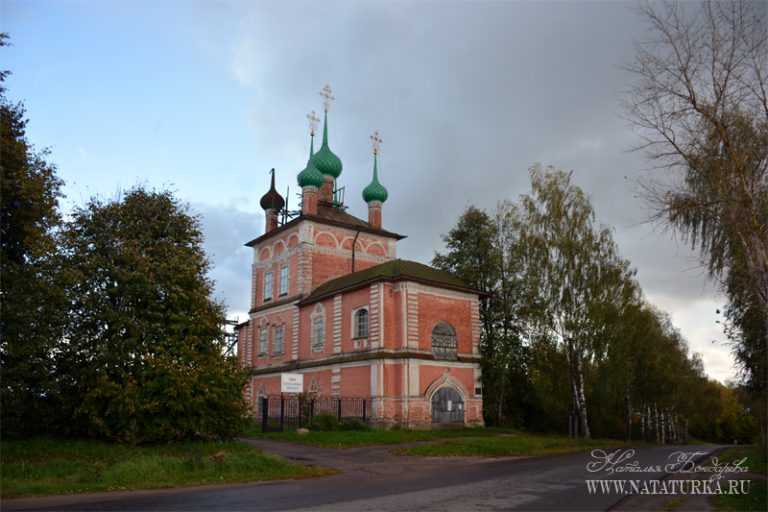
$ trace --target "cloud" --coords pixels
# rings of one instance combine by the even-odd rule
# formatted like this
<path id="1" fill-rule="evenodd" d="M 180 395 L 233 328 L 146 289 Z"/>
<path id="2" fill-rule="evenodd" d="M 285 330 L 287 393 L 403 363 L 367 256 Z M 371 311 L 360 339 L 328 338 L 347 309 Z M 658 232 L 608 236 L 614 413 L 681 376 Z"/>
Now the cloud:
<path id="1" fill-rule="evenodd" d="M 654 294 L 648 297 L 652 302 L 662 309 L 669 312 L 673 323 L 683 334 L 688 342 L 690 350 L 701 354 L 706 370 L 710 376 L 723 382 L 734 378 L 734 358 L 720 325 L 716 323 L 716 310 L 721 309 L 724 302 L 724 297 L 711 298 L 703 297 L 696 300 L 683 300 L 674 296 Z"/>
<path id="2" fill-rule="evenodd" d="M 372 164 L 367 136 L 377 128 L 385 138 L 380 162 L 381 179 L 391 194 L 383 210 L 384 227 L 408 235 L 399 245 L 399 256 L 428 262 L 442 246 L 441 234 L 447 232 L 468 204 L 492 210 L 498 200 L 515 198 L 529 190 L 528 167 L 536 162 L 574 171 L 574 179 L 591 197 L 601 222 L 612 227 L 622 253 L 637 267 L 645 294 L 669 312 L 695 350 L 701 352 L 708 372 L 720 379 L 728 378 L 733 362 L 723 345 L 710 343 L 718 335 L 713 306 L 723 300 L 706 276 L 697 254 L 658 226 L 647 223 L 652 211 L 638 195 L 637 180 L 648 176 L 648 163 L 641 154 L 628 151 L 639 140 L 621 117 L 620 98 L 632 80 L 620 67 L 634 56 L 633 42 L 645 35 L 641 21 L 625 3 L 441 3 L 439 10 L 431 3 L 362 4 L 346 2 L 294 3 L 289 5 L 231 4 L 230 18 L 238 20 L 224 37 L 229 51 L 223 53 L 233 79 L 250 93 L 248 107 L 255 168 L 277 167 L 280 186 L 290 183 L 306 161 L 307 141 L 304 116 L 310 109 L 320 111 L 319 89 L 329 81 L 338 99 L 330 112 L 331 146 L 345 164 L 341 179 L 350 213 L 365 218 L 366 210 L 359 193 L 370 179 Z M 248 257 L 237 244 L 253 237 L 261 222 L 239 210 L 206 210 L 206 230 L 213 250 L 217 288 L 236 309 L 247 310 Z M 255 183 L 253 197 L 259 195 L 263 184 Z M 249 228 L 233 226 L 247 220 Z"/>
<path id="3" fill-rule="evenodd" d="M 256 80 L 256 59 L 254 43 L 250 38 L 242 38 L 236 45 L 233 51 L 231 66 L 231 70 L 235 79 L 241 84 L 248 86 L 253 85 Z"/>
<path id="4" fill-rule="evenodd" d="M 245 212 L 233 206 L 215 206 L 196 203 L 191 205 L 192 211 L 199 214 L 204 237 L 204 248 L 211 264 L 210 275 L 215 284 L 215 296 L 219 299 L 224 300 L 230 316 L 239 316 L 244 320 L 250 307 L 250 276 L 252 256 L 252 250 L 242 245 L 263 232 L 264 215 Z"/>

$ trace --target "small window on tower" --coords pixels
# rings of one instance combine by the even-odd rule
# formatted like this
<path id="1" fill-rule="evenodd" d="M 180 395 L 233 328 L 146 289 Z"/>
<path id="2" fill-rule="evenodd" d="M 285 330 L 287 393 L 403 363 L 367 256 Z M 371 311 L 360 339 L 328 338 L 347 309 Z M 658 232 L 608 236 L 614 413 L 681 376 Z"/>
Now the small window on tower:
<path id="1" fill-rule="evenodd" d="M 272 272 L 266 272 L 264 278 L 264 283 L 263 298 L 264 302 L 270 301 L 272 299 L 273 291 L 273 276 Z"/>
<path id="2" fill-rule="evenodd" d="M 268 331 L 266 326 L 260 329 L 259 348 L 259 355 L 262 356 L 267 354 L 268 348 Z"/>
<path id="3" fill-rule="evenodd" d="M 279 295 L 282 296 L 287 295 L 289 290 L 289 270 L 288 266 L 282 266 L 280 273 L 280 290 Z"/>

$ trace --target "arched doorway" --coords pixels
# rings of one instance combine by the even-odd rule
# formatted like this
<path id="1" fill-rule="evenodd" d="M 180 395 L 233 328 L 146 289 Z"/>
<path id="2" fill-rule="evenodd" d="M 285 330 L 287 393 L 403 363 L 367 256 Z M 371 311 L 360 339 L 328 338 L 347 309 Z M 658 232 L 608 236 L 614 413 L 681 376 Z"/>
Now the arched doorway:
<path id="1" fill-rule="evenodd" d="M 454 388 L 447 386 L 439 388 L 433 395 L 431 400 L 432 408 L 432 423 L 438 423 L 442 424 L 451 423 L 464 423 L 464 403 L 460 394 Z"/>

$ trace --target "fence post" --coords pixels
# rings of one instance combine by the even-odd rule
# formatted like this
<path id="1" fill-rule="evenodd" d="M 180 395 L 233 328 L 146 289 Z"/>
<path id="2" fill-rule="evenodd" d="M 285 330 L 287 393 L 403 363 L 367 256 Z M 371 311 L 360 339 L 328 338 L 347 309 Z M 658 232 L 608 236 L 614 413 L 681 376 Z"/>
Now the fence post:
<path id="1" fill-rule="evenodd" d="M 300 394 L 298 397 L 298 428 L 302 428 L 302 414 L 303 416 L 302 398 Z"/>
<path id="2" fill-rule="evenodd" d="M 284 398 L 281 393 L 280 404 L 280 432 L 284 431 L 284 409 L 285 407 Z"/>
<path id="3" fill-rule="evenodd" d="M 308 423 L 311 425 L 313 421 L 314 415 L 314 409 L 315 401 L 313 397 L 311 400 L 310 398 L 309 418 Z"/>
<path id="4" fill-rule="evenodd" d="M 368 400 L 364 399 L 362 401 L 362 421 L 365 422 L 366 422 L 366 405 L 367 401 Z"/>
<path id="5" fill-rule="evenodd" d="M 337 399 L 337 418 L 339 422 L 341 422 L 342 414 L 342 404 L 341 399 L 339 396 Z"/>
<path id="6" fill-rule="evenodd" d="M 266 432 L 268 427 L 268 397 L 261 397 L 261 416 L 262 432 Z"/>

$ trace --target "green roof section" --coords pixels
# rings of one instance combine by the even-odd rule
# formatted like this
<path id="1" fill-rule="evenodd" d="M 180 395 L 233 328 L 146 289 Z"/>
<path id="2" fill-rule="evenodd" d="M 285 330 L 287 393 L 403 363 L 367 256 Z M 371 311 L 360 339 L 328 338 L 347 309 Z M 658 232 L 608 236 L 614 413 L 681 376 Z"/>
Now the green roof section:
<path id="1" fill-rule="evenodd" d="M 314 166 L 324 175 L 332 176 L 335 179 L 339 177 L 342 171 L 343 167 L 341 160 L 330 149 L 328 143 L 328 134 L 327 109 L 324 116 L 323 139 L 321 147 L 313 158 Z"/>
<path id="2" fill-rule="evenodd" d="M 374 153 L 374 159 L 373 178 L 371 183 L 365 187 L 362 193 L 363 198 L 366 203 L 369 203 L 373 201 L 378 201 L 382 203 L 386 201 L 388 197 L 388 193 L 385 187 L 378 181 L 377 155 Z"/>
<path id="3" fill-rule="evenodd" d="M 414 261 L 395 259 L 367 269 L 351 273 L 329 281 L 320 285 L 300 302 L 304 304 L 315 302 L 343 291 L 347 291 L 362 287 L 368 284 L 379 281 L 412 281 L 433 286 L 452 289 L 477 294 L 481 293 L 470 287 L 461 280 L 449 273 Z"/>
<path id="4" fill-rule="evenodd" d="M 314 136 L 311 137 L 310 154 L 306 168 L 300 172 L 297 177 L 298 185 L 302 187 L 310 186 L 321 187 L 324 182 L 323 174 L 318 170 L 314 163 L 313 146 Z"/>

